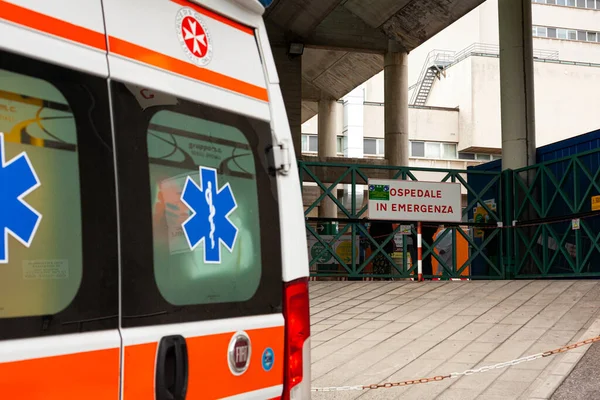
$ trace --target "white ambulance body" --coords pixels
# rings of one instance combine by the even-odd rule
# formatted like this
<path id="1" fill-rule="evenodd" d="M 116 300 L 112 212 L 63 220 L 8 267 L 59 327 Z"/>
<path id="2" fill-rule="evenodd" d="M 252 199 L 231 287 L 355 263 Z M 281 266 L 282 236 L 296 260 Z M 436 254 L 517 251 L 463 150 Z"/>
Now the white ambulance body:
<path id="1" fill-rule="evenodd" d="M 265 7 L 254 0 L 0 0 L 0 229 L 0 398 L 33 400 L 302 399 L 310 399 L 308 269 L 300 188 L 288 121 L 262 16 Z"/>

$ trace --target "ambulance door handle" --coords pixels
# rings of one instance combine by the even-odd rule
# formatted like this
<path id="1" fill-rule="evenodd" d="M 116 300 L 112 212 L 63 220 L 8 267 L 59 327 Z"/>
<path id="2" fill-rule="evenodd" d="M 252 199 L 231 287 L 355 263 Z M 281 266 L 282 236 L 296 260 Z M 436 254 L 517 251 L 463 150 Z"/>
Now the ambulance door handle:
<path id="1" fill-rule="evenodd" d="M 157 356 L 155 383 L 155 395 L 156 400 L 185 400 L 186 396 L 188 381 L 188 358 L 186 341 L 184 337 L 180 335 L 164 337 L 160 340 Z"/>

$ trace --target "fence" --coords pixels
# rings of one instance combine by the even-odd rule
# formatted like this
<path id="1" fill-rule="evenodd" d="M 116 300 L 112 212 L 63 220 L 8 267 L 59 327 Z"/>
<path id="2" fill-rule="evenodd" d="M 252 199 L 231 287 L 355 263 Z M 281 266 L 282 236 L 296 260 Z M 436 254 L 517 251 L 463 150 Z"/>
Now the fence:
<path id="1" fill-rule="evenodd" d="M 389 278 L 404 279 L 416 277 L 416 227 L 414 222 L 394 221 L 387 231 L 374 234 L 372 223 L 367 216 L 366 184 L 369 178 L 384 178 L 461 183 L 463 206 L 461 223 L 443 225 L 435 222 L 423 222 L 423 242 L 424 277 L 443 279 L 467 277 L 472 279 L 539 278 L 564 278 L 600 276 L 600 148 L 513 171 L 458 170 L 398 167 L 383 165 L 361 165 L 340 163 L 298 162 L 304 198 L 312 198 L 305 210 L 307 237 L 310 247 L 311 276 L 342 276 L 350 279 L 373 278 Z M 337 218 L 320 218 L 313 214 L 323 199 L 330 199 L 336 206 Z M 390 265 L 390 271 L 378 269 L 380 264 Z"/>
<path id="2" fill-rule="evenodd" d="M 384 178 L 461 183 L 463 197 L 463 222 L 442 225 L 435 222 L 423 223 L 422 257 L 424 261 L 424 277 L 444 279 L 467 277 L 474 279 L 504 279 L 505 271 L 502 261 L 503 234 L 498 226 L 502 213 L 500 197 L 493 204 L 482 199 L 492 193 L 496 196 L 501 196 L 501 174 L 497 172 L 397 167 L 382 165 L 362 165 L 339 163 L 299 162 L 299 171 L 305 198 L 313 196 L 305 210 L 307 237 L 309 244 L 311 275 L 324 277 L 343 276 L 349 279 L 374 278 L 387 278 L 404 279 L 416 277 L 416 227 L 413 222 L 387 221 L 394 224 L 383 234 L 373 234 L 372 222 L 367 218 L 366 185 L 369 178 Z M 313 216 L 315 210 L 324 199 L 329 199 L 336 205 L 337 218 L 321 218 Z M 482 190 L 475 191 L 468 181 L 475 178 L 484 183 Z M 390 266 L 390 271 L 382 271 L 377 268 L 380 261 Z M 486 217 L 476 221 L 480 214 Z"/>
<path id="3" fill-rule="evenodd" d="M 513 176 L 513 200 L 514 207 L 513 218 L 516 222 L 514 230 L 515 258 L 514 272 L 516 277 L 571 277 L 600 276 L 600 213 L 600 196 L 600 150 L 596 149 L 514 171 Z"/>

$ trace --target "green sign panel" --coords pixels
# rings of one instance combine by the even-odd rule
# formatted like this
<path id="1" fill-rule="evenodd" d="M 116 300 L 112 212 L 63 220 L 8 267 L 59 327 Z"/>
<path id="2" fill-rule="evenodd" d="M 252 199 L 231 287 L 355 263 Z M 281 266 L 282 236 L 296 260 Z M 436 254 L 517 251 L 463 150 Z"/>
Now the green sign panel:
<path id="1" fill-rule="evenodd" d="M 369 185 L 369 200 L 385 200 L 385 201 L 389 200 L 389 185 Z"/>
<path id="2" fill-rule="evenodd" d="M 333 257 L 329 251 L 325 250 L 325 247 L 320 243 L 316 243 L 312 246 L 311 251 L 311 256 L 314 260 L 318 255 L 317 262 L 322 264 L 327 263 L 332 260 Z"/>

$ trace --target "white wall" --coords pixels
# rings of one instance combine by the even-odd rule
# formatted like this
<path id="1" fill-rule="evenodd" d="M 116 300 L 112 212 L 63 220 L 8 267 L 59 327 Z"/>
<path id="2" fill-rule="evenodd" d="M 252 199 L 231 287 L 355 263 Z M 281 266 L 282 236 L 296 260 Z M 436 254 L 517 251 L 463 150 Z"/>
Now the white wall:
<path id="1" fill-rule="evenodd" d="M 536 122 L 536 145 L 541 146 L 591 131 L 600 128 L 600 115 L 597 111 L 598 99 L 598 91 L 600 87 L 600 68 L 548 63 L 534 62 Z M 429 105 L 438 105 L 449 106 L 457 101 L 460 108 L 459 125 L 459 151 L 469 147 L 501 148 L 499 58 L 471 57 L 447 70 L 448 77 L 434 84 L 430 97 Z"/>
<path id="2" fill-rule="evenodd" d="M 548 38 L 539 38 L 535 37 L 533 40 L 534 49 L 555 50 L 559 52 L 559 59 L 566 61 L 574 61 L 590 63 L 600 63 L 600 43 L 596 43 Z M 598 12 L 599 19 L 598 24 L 597 31 L 600 31 L 600 12 Z"/>
<path id="3" fill-rule="evenodd" d="M 458 140 L 458 124 L 459 112 L 453 110 L 421 109 L 409 108 L 409 140 L 439 141 L 450 142 L 456 143 Z M 375 105 L 365 104 L 364 109 L 364 126 L 365 124 L 364 136 L 369 137 L 384 138 L 384 107 L 380 105 Z"/>
<path id="4" fill-rule="evenodd" d="M 536 145 L 540 146 L 585 133 L 600 128 L 599 98 L 598 93 L 600 89 L 600 68 L 553 64 L 534 63 L 535 71 L 536 125 Z"/>
<path id="5" fill-rule="evenodd" d="M 501 148 L 500 89 L 499 62 L 499 58 L 474 57 L 470 57 L 472 68 L 471 84 L 473 97 L 472 104 L 472 125 L 470 138 L 470 142 L 466 140 L 462 142 L 460 148 L 467 148 L 471 146 L 477 147 L 494 148 Z"/>
<path id="6" fill-rule="evenodd" d="M 499 44 L 499 31 L 498 8 L 498 0 L 486 0 L 479 8 L 480 13 L 479 36 L 478 40 L 480 43 L 491 44 Z"/>
<path id="7" fill-rule="evenodd" d="M 428 99 L 427 105 L 452 108 L 458 106 L 459 110 L 458 122 L 459 126 L 458 143 L 458 149 L 459 151 L 467 147 L 472 140 L 473 130 L 473 89 L 471 81 L 472 67 L 472 63 L 473 57 L 470 57 L 455 65 L 447 70 L 446 77 L 435 81 Z"/>
<path id="8" fill-rule="evenodd" d="M 534 25 L 538 25 L 581 30 L 600 31 L 600 10 L 593 10 L 569 7 L 538 4 L 534 3 L 532 6 L 532 19 Z"/>

